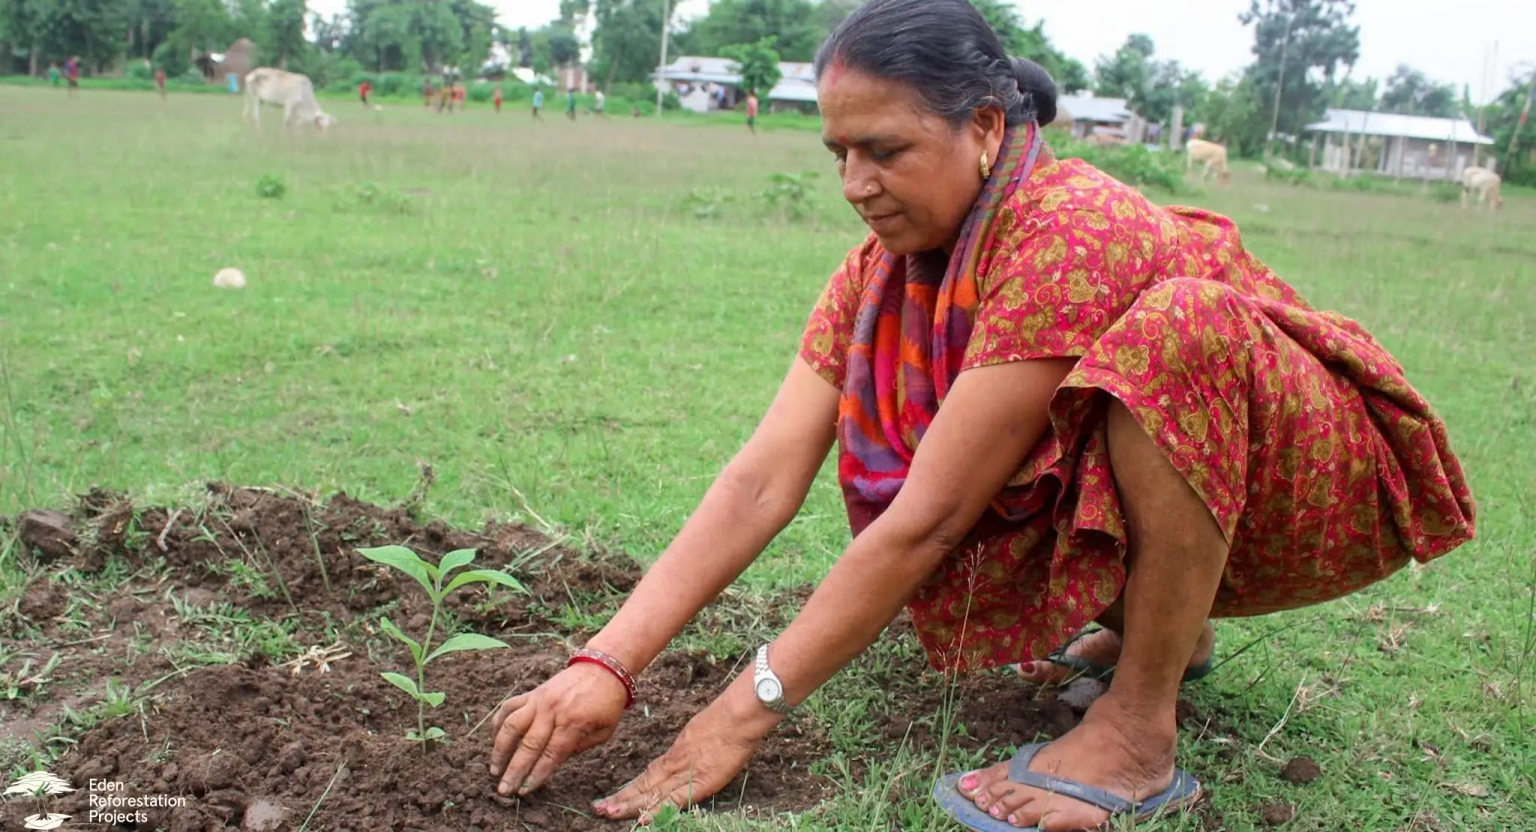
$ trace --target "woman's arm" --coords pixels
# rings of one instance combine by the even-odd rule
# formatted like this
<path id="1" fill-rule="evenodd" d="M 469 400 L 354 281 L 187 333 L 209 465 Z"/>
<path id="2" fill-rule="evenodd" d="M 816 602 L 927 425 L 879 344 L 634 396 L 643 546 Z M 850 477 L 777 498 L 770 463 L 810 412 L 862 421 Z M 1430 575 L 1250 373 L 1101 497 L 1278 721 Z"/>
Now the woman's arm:
<path id="1" fill-rule="evenodd" d="M 885 513 L 851 544 L 796 618 L 770 647 L 770 660 L 791 704 L 801 701 L 869 646 L 941 562 L 954 551 L 1047 431 L 1049 399 L 1077 361 L 1069 358 L 1018 362 L 977 368 L 961 373 L 916 450 L 906 482 Z"/>
<path id="2" fill-rule="evenodd" d="M 872 643 L 944 558 L 954 551 L 1044 434 L 1048 424 L 1047 407 L 1054 392 L 1075 363 L 1075 359 L 1047 359 L 982 367 L 962 372 L 918 446 L 905 484 L 885 513 L 854 540 L 794 620 L 770 647 L 770 664 L 785 686 L 784 697 L 792 704 L 800 702 Z M 599 815 L 610 818 L 646 817 L 666 802 L 686 806 L 715 794 L 739 772 L 760 742 L 782 718 L 756 701 L 751 670 L 741 673 L 713 703 L 690 722 L 668 752 L 617 793 L 594 806 Z"/>
<path id="3" fill-rule="evenodd" d="M 730 585 L 797 514 L 834 441 L 839 392 L 800 358 L 795 360 L 774 400 L 751 438 L 716 478 L 696 510 L 610 622 L 587 645 L 616 657 L 635 675 L 647 666 L 700 610 Z"/>

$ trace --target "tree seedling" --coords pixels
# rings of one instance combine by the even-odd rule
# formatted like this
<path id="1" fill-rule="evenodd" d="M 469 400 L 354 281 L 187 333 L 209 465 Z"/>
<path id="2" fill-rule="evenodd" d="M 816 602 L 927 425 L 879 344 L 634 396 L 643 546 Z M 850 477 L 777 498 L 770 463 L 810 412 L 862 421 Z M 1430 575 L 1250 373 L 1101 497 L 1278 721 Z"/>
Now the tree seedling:
<path id="1" fill-rule="evenodd" d="M 418 703 L 418 728 L 406 734 L 408 740 L 426 745 L 447 735 L 440 727 L 425 725 L 426 706 L 440 707 L 446 693 L 426 691 L 425 666 L 438 657 L 451 652 L 504 648 L 510 646 L 500 640 L 476 633 L 459 633 L 448 638 L 435 648 L 430 650 L 443 600 L 457 589 L 473 583 L 496 584 L 526 593 L 522 584 L 506 573 L 489 569 L 469 570 L 450 577 L 451 573 L 472 563 L 477 553 L 472 549 L 455 550 L 444 555 L 438 565 L 432 565 L 404 546 L 385 546 L 357 550 L 370 560 L 398 569 L 416 580 L 426 591 L 432 603 L 432 613 L 425 637 L 419 642 L 403 633 L 387 616 L 381 619 L 382 629 L 409 649 L 415 664 L 415 680 L 400 673 L 382 672 L 382 677 L 411 696 Z"/>

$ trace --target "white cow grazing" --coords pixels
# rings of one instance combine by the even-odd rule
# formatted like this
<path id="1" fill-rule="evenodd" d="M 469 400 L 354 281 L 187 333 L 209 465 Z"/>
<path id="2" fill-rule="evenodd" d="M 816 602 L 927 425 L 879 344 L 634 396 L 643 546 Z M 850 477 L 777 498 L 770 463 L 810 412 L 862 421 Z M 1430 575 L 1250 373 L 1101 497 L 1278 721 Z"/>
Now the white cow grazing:
<path id="1" fill-rule="evenodd" d="M 245 77 L 246 97 L 241 119 L 249 119 L 253 116 L 258 126 L 263 103 L 282 107 L 284 112 L 284 126 L 290 126 L 297 121 L 313 123 L 318 129 L 324 130 L 334 123 L 335 118 L 323 111 L 315 98 L 311 80 L 305 75 L 268 67 L 251 70 Z"/>
<path id="2" fill-rule="evenodd" d="M 1205 140 L 1192 138 L 1186 144 L 1186 173 L 1197 163 L 1203 164 L 1201 181 L 1205 181 L 1213 171 L 1219 174 L 1220 181 L 1224 183 L 1230 180 L 1230 171 L 1228 165 L 1227 150 L 1225 146 Z"/>
<path id="3" fill-rule="evenodd" d="M 1479 206 L 1484 206 L 1496 210 L 1502 207 L 1501 184 L 1501 177 L 1490 169 L 1474 166 L 1465 169 L 1462 175 L 1462 208 L 1467 206 L 1469 196 L 1471 196 Z"/>

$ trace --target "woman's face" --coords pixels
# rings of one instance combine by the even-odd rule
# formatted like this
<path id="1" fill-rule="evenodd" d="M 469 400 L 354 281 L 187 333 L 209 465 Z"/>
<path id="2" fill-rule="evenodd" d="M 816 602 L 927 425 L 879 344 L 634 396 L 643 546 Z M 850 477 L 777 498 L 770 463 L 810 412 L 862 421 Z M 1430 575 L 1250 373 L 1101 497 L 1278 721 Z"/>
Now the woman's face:
<path id="1" fill-rule="evenodd" d="M 836 157 L 845 197 L 875 233 L 885 250 L 900 255 L 951 248 L 981 189 L 980 162 L 983 151 L 995 162 L 1005 127 L 1004 115 L 998 107 L 983 108 L 957 129 L 929 110 L 915 92 L 901 84 L 832 64 L 818 84 L 824 144 Z"/>

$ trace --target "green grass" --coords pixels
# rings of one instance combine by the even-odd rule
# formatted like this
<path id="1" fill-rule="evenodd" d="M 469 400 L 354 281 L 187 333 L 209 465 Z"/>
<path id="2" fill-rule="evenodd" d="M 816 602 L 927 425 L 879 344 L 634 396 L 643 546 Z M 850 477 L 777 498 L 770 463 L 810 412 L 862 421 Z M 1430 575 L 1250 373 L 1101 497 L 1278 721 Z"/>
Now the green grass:
<path id="1" fill-rule="evenodd" d="M 812 133 L 683 128 L 671 121 L 529 119 L 522 109 L 437 116 L 404 105 L 377 112 L 333 104 L 342 124 L 327 137 L 242 126 L 236 98 L 86 91 L 72 101 L 59 90 L 0 86 L 0 250 L 0 514 L 65 502 L 94 483 L 173 503 L 203 479 L 297 486 L 391 502 L 407 497 L 424 462 L 438 473 L 425 508 L 456 523 L 534 515 L 650 560 L 665 544 L 762 413 L 794 354 L 800 327 L 825 278 L 862 234 Z M 1479 540 L 1449 557 L 1343 601 L 1282 616 L 1218 623 L 1220 656 L 1259 641 L 1189 693 L 1231 732 L 1186 733 L 1180 759 L 1206 779 L 1223 829 L 1259 829 L 1258 806 L 1277 800 L 1297 805 L 1290 829 L 1514 829 L 1536 816 L 1532 592 L 1536 581 L 1536 242 L 1536 198 L 1513 194 L 1493 217 L 1418 197 L 1286 188 L 1240 172 L 1233 186 L 1181 198 L 1234 216 L 1252 248 L 1315 303 L 1359 319 L 1383 340 L 1446 418 L 1479 500 Z M 924 800 L 886 800 L 890 785 L 926 776 L 932 761 L 895 753 L 863 760 L 877 765 L 824 809 L 795 819 L 799 829 L 943 829 Z M 799 517 L 745 579 L 753 593 L 816 579 L 849 541 L 830 463 Z M 777 218 L 758 197 L 773 173 L 815 170 L 816 215 L 800 223 Z M 879 715 L 878 693 L 851 683 L 820 693 L 822 713 Z M 1300 753 L 1316 757 L 1325 775 L 1307 788 L 1279 781 L 1279 764 Z M 246 271 L 246 290 L 218 291 L 209 282 L 226 265 Z M 266 176 L 285 185 L 277 199 L 257 195 Z M 1156 828 L 1199 828 L 1198 819 L 1175 819 Z M 0 590 L 10 557 L 0 546 Z"/>

